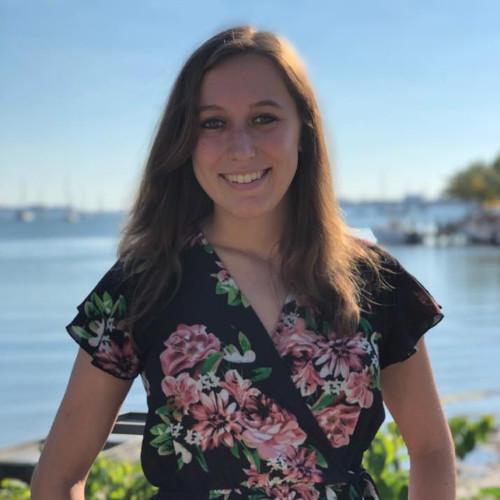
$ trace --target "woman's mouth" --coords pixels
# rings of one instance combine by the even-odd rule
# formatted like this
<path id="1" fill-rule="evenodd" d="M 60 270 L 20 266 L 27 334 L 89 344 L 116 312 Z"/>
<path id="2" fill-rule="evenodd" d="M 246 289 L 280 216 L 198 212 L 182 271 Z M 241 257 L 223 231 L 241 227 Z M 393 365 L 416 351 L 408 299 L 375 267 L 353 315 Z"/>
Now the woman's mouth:
<path id="1" fill-rule="evenodd" d="M 236 184 L 240 185 L 251 184 L 263 178 L 271 169 L 265 169 L 245 174 L 220 174 L 224 179 L 232 184 Z"/>

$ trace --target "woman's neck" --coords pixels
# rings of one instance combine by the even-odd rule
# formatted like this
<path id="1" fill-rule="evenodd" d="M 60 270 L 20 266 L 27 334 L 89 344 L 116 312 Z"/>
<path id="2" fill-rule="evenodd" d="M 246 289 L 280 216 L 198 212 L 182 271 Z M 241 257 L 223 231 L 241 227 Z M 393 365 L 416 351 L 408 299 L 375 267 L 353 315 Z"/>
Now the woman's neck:
<path id="1" fill-rule="evenodd" d="M 216 210 L 202 225 L 202 231 L 213 246 L 229 250 L 246 253 L 262 259 L 267 260 L 276 255 L 285 222 L 285 214 L 283 213 L 273 217 L 267 216 L 261 218 L 245 219 L 227 213 L 226 214 Z"/>

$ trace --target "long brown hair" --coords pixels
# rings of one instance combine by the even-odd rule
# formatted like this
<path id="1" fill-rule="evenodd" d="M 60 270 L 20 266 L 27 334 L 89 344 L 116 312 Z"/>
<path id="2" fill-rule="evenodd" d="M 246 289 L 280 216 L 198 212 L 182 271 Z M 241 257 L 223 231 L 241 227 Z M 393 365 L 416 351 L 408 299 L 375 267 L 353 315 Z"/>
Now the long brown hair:
<path id="1" fill-rule="evenodd" d="M 199 133 L 197 110 L 201 83 L 206 72 L 227 58 L 250 53 L 264 56 L 271 60 L 280 71 L 287 88 L 294 99 L 302 125 L 301 150 L 297 171 L 291 186 L 291 217 L 280 242 L 281 276 L 286 287 L 306 297 L 332 324 L 339 336 L 352 335 L 356 330 L 360 317 L 360 306 L 364 295 L 359 262 L 377 278 L 379 266 L 377 254 L 359 240 L 351 236 L 341 216 L 339 206 L 334 196 L 329 162 L 317 103 L 300 59 L 286 41 L 270 32 L 261 32 L 249 27 L 236 27 L 217 34 L 197 49 L 186 62 L 174 84 L 151 148 L 137 196 L 119 246 L 118 255 L 127 276 L 134 278 L 135 288 L 129 320 L 133 323 L 144 315 L 156 301 L 168 302 L 175 294 L 180 283 L 182 272 L 179 255 L 186 235 L 212 212 L 214 205 L 198 184 L 193 172 L 191 158 Z"/>

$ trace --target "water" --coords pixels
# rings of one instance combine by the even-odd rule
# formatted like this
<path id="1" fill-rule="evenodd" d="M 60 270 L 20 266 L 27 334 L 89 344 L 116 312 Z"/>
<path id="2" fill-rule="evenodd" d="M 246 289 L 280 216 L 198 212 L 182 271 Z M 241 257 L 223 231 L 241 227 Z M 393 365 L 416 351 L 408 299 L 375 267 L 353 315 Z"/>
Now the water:
<path id="1" fill-rule="evenodd" d="M 49 221 L 29 225 L 0 221 L 0 447 L 42 437 L 47 434 L 64 391 L 78 345 L 65 332 L 64 327 L 76 314 L 75 308 L 114 262 L 119 218 L 115 215 L 71 224 Z M 492 247 L 449 248 L 395 247 L 387 249 L 429 289 L 443 307 L 446 319 L 427 334 L 426 338 L 438 388 L 445 402 L 457 395 L 456 401 L 445 405 L 447 415 L 467 414 L 472 416 L 487 413 L 500 414 L 500 249 Z M 145 411 L 145 398 L 141 382 L 136 380 L 121 411 Z M 364 225 L 360 219 L 356 225 Z"/>

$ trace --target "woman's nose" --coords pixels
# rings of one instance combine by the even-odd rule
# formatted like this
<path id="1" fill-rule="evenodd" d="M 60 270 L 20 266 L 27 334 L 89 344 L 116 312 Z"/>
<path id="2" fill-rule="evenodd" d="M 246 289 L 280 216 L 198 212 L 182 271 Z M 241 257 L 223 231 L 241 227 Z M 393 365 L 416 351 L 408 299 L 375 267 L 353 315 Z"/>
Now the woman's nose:
<path id="1" fill-rule="evenodd" d="M 251 158 L 255 156 L 256 152 L 253 138 L 247 129 L 243 127 L 241 127 L 232 131 L 232 133 L 230 137 L 229 152 L 231 159 L 236 160 L 243 160 Z"/>

